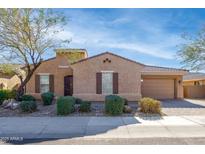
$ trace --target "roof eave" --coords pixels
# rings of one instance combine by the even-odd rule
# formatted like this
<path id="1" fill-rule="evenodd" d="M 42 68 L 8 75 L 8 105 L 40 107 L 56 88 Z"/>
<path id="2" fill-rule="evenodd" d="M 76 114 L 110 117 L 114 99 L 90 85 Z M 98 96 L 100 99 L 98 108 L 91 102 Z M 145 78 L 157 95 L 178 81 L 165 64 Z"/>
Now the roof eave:
<path id="1" fill-rule="evenodd" d="M 145 72 L 147 71 L 142 71 L 141 74 L 144 75 L 184 75 L 188 72 L 182 71 L 177 71 L 173 72 L 169 71 L 149 71 Z"/>
<path id="2" fill-rule="evenodd" d="M 120 58 L 131 62 L 142 66 L 146 66 L 143 64 L 130 59 L 123 57 L 113 53 L 107 51 L 102 53 L 86 58 L 82 59 L 71 64 L 72 65 L 74 65 L 78 63 L 86 61 L 92 59 L 96 57 L 98 57 L 102 55 L 109 54 Z"/>

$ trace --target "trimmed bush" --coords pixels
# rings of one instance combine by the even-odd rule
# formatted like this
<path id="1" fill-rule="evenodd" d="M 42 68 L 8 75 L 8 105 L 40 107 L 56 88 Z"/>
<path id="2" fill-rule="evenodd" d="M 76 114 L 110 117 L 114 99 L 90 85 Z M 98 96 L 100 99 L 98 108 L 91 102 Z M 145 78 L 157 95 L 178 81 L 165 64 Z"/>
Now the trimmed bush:
<path id="1" fill-rule="evenodd" d="M 10 99 L 14 99 L 16 95 L 16 92 L 12 90 L 0 90 L 0 106 L 2 104 L 4 100 Z"/>
<path id="2" fill-rule="evenodd" d="M 75 104 L 81 104 L 83 102 L 82 99 L 78 98 L 75 98 Z"/>
<path id="3" fill-rule="evenodd" d="M 23 95 L 21 98 L 22 101 L 36 101 L 36 99 L 31 95 L 25 94 L 27 95 Z"/>
<path id="4" fill-rule="evenodd" d="M 54 98 L 54 93 L 50 92 L 45 92 L 47 93 L 42 93 L 41 96 L 43 103 L 43 105 L 51 105 Z"/>
<path id="5" fill-rule="evenodd" d="M 23 101 L 20 103 L 20 107 L 23 112 L 31 112 L 29 113 L 36 111 L 37 107 L 37 105 L 35 101 Z"/>
<path id="6" fill-rule="evenodd" d="M 157 114 L 155 113 L 160 114 L 161 112 L 161 105 L 160 101 L 147 97 L 143 97 L 145 98 L 140 99 L 138 103 L 140 108 L 140 111 L 144 113 L 148 113 Z"/>
<path id="7" fill-rule="evenodd" d="M 71 113 L 74 112 L 75 108 L 74 107 L 75 102 L 75 98 L 71 96 L 62 96 L 58 98 L 57 101 L 57 114 L 60 115 L 66 115 Z"/>
<path id="8" fill-rule="evenodd" d="M 111 115 L 119 115 L 123 113 L 124 101 L 124 99 L 119 96 L 115 95 L 109 95 L 105 97 L 105 109 L 106 113 L 110 114 Z"/>
<path id="9" fill-rule="evenodd" d="M 91 102 L 87 101 L 82 101 L 82 103 L 80 105 L 79 110 L 82 112 L 90 112 L 91 110 Z"/>
<path id="10" fill-rule="evenodd" d="M 124 105 L 128 105 L 128 100 L 126 98 L 122 98 L 124 99 Z"/>

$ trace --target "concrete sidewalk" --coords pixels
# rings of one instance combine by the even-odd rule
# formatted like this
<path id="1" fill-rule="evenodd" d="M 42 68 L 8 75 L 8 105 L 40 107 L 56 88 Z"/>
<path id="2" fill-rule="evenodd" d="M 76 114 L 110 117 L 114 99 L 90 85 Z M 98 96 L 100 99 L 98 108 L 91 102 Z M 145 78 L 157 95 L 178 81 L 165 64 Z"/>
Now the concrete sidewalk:
<path id="1" fill-rule="evenodd" d="M 80 137 L 89 139 L 116 138 L 122 138 L 126 139 L 133 138 L 143 138 L 166 137 L 170 138 L 195 137 L 205 137 L 205 116 L 166 116 L 161 118 L 159 117 L 149 117 L 145 118 L 141 117 L 12 117 L 0 117 L 0 138 L 5 137 L 23 137 L 24 139 L 59 138 L 69 139 L 70 138 L 76 138 Z"/>

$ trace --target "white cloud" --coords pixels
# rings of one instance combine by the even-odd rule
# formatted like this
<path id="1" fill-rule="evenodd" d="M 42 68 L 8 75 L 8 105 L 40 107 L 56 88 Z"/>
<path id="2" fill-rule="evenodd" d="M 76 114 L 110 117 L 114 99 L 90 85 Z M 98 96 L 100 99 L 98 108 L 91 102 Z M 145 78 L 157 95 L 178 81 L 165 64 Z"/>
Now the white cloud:
<path id="1" fill-rule="evenodd" d="M 170 53 L 165 51 L 165 50 L 159 48 L 161 47 L 155 47 L 155 45 L 146 45 L 138 43 L 101 43 L 103 44 L 99 44 L 105 47 L 107 46 L 107 47 L 119 49 L 124 49 L 124 50 L 133 52 L 146 54 L 148 55 L 152 55 L 150 56 L 166 59 L 173 59 L 173 54 Z"/>
<path id="2" fill-rule="evenodd" d="M 133 52 L 146 54 L 155 57 L 166 59 L 173 59 L 174 57 L 174 53 L 169 51 L 168 48 L 174 44 L 176 43 L 174 41 L 175 39 L 171 37 L 163 41 L 165 42 L 154 43 L 138 42 L 140 41 L 133 42 L 129 42 L 129 40 L 124 41 L 120 41 L 120 39 L 115 37 L 116 36 L 112 36 L 112 34 L 108 34 L 105 32 L 96 32 L 94 33 L 88 30 L 78 29 L 78 30 L 74 32 L 66 31 L 63 32 L 58 35 L 58 38 L 72 38 L 72 40 L 70 45 L 79 46 L 83 47 L 83 48 L 87 47 L 96 48 L 106 48 L 106 50 L 109 50 L 110 48 L 115 49 L 120 49 L 124 50 L 128 52 Z"/>
<path id="3" fill-rule="evenodd" d="M 74 10 L 74 17 L 78 19 L 74 20 L 70 20 L 71 23 L 65 31 L 60 33 L 55 37 L 59 38 L 68 39 L 72 38 L 72 43 L 71 41 L 70 46 L 74 47 L 89 48 L 102 48 L 107 50 L 112 49 L 119 49 L 134 53 L 141 53 L 149 55 L 155 57 L 166 59 L 174 59 L 175 52 L 177 52 L 172 49 L 180 42 L 180 38 L 178 35 L 170 33 L 165 31 L 163 25 L 159 24 L 159 23 L 141 19 L 140 21 L 138 16 L 137 19 L 131 15 L 123 16 L 116 18 L 111 21 L 107 21 L 101 18 L 96 17 L 95 14 L 87 14 L 78 10 L 77 13 Z M 122 35 L 120 29 L 113 29 L 112 25 L 128 24 L 131 23 L 136 23 L 136 29 L 132 32 L 128 32 L 127 35 Z M 142 34 L 135 33 L 135 31 L 140 33 L 144 33 L 144 35 Z M 82 18 L 80 17 L 82 13 Z M 132 37 L 135 39 L 130 39 Z"/>
<path id="4" fill-rule="evenodd" d="M 115 19 L 110 23 L 115 24 L 122 24 L 130 22 L 130 19 L 125 17 L 121 17 L 123 18 L 117 18 Z"/>

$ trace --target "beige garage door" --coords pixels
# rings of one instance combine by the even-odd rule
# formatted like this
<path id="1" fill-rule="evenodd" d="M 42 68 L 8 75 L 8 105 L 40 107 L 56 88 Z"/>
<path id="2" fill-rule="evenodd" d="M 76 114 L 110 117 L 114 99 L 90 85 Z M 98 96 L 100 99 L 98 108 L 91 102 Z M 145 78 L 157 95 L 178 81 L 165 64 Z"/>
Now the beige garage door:
<path id="1" fill-rule="evenodd" d="M 173 99 L 174 97 L 174 80 L 172 79 L 143 79 L 142 86 L 142 97 L 150 97 L 158 99 Z"/>

